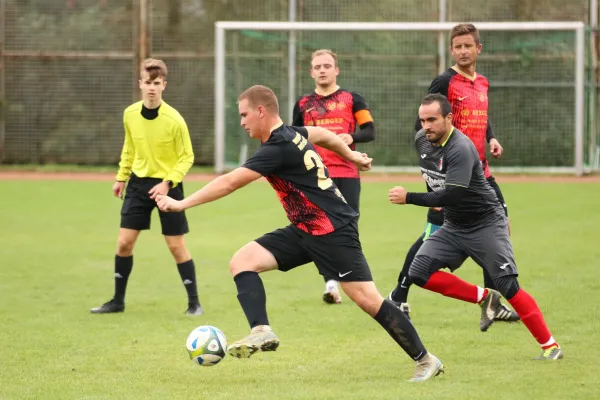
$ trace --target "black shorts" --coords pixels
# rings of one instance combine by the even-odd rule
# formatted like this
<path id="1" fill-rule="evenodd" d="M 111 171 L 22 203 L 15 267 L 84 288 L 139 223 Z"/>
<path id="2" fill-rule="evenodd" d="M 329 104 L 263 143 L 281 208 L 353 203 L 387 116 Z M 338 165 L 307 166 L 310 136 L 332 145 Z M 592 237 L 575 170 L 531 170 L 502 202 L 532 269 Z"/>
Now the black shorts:
<path id="1" fill-rule="evenodd" d="M 309 234 L 292 225 L 276 230 L 256 239 L 257 243 L 273 254 L 277 261 L 279 270 L 287 271 L 310 262 L 314 262 L 320 274 L 326 277 L 331 277 L 343 282 L 369 281 L 373 280 L 369 266 L 363 253 L 358 234 L 357 223 L 355 219 L 354 221 L 342 227 L 327 235 L 315 236 Z"/>
<path id="2" fill-rule="evenodd" d="M 332 178 L 332 180 L 336 185 L 345 199 L 348 204 L 357 212 L 359 212 L 359 205 L 360 199 L 361 185 L 360 178 Z"/>
<path id="3" fill-rule="evenodd" d="M 500 188 L 495 179 L 492 175 L 490 177 L 486 179 L 495 192 L 498 198 L 498 199 L 502 206 L 506 216 L 508 216 L 508 209 L 504 198 Z"/>
<path id="4" fill-rule="evenodd" d="M 151 218 L 151 214 L 154 208 L 157 207 L 155 200 L 151 199 L 148 193 L 152 187 L 161 182 L 163 179 L 155 178 L 140 178 L 132 174 L 127 185 L 126 192 L 121 211 L 121 228 L 137 230 L 145 230 L 150 229 Z M 162 234 L 166 236 L 175 236 L 185 234 L 189 232 L 188 223 L 184 212 L 168 213 L 158 210 L 162 228 Z M 179 200 L 184 199 L 183 184 L 181 183 L 175 187 L 169 190 L 168 195 L 174 199 Z"/>

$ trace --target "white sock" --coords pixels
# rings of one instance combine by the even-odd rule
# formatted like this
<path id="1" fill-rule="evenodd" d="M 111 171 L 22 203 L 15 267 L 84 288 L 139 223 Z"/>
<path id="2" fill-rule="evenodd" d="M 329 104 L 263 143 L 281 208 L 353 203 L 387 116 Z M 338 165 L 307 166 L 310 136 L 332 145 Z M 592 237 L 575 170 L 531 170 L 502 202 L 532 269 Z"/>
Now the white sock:
<path id="1" fill-rule="evenodd" d="M 484 288 L 477 286 L 477 303 L 479 303 L 483 298 L 484 292 Z"/>
<path id="2" fill-rule="evenodd" d="M 541 345 L 542 348 L 547 347 L 553 344 L 557 344 L 556 343 L 552 336 L 551 336 L 549 340 L 546 343 L 542 344 Z"/>

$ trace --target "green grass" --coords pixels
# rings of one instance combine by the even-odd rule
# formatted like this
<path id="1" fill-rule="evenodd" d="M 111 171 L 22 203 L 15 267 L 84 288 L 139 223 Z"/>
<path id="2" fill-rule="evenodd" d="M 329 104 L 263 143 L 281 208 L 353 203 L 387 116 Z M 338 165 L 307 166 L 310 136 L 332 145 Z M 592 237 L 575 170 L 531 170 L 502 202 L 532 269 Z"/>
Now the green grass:
<path id="1" fill-rule="evenodd" d="M 256 183 L 227 198 L 188 212 L 192 233 L 186 237 L 196 263 L 201 300 L 207 314 L 196 318 L 183 315 L 186 305 L 185 291 L 160 233 L 159 218 L 154 218 L 152 231 L 143 233 L 136 247 L 134 268 L 129 283 L 126 313 L 119 315 L 90 315 L 89 309 L 111 298 L 113 265 L 121 202 L 111 197 L 110 184 L 94 182 L 33 182 L 3 181 L 0 202 L 0 399 L 462 399 L 597 399 L 599 384 L 595 368 L 600 352 L 597 341 L 600 324 L 596 306 L 600 284 L 598 273 L 600 215 L 597 211 L 600 187 L 592 184 L 507 184 L 502 186 L 510 208 L 514 245 L 522 285 L 536 298 L 556 339 L 563 345 L 566 358 L 558 362 L 531 362 L 540 350 L 523 325 L 496 324 L 485 334 L 478 331 L 478 307 L 446 298 L 415 287 L 410 294 L 414 322 L 427 348 L 444 361 L 448 373 L 425 384 L 406 384 L 413 371 L 413 363 L 375 322 L 345 298 L 341 306 L 326 306 L 320 299 L 323 283 L 311 264 L 287 273 L 271 272 L 262 276 L 268 293 L 269 318 L 282 342 L 278 352 L 259 354 L 248 360 L 227 359 L 211 368 L 195 366 L 187 357 L 184 344 L 188 333 L 197 325 L 210 324 L 221 328 L 231 342 L 249 333 L 247 323 L 236 298 L 236 289 L 227 269 L 230 256 L 243 244 L 287 222 L 272 190 L 264 183 Z M 386 184 L 363 185 L 361 232 L 364 249 L 381 293 L 386 294 L 394 285 L 406 251 L 424 226 L 424 209 L 388 205 Z M 457 273 L 473 283 L 482 284 L 480 269 L 469 261 Z M 188 193 L 202 184 L 188 184 Z"/>

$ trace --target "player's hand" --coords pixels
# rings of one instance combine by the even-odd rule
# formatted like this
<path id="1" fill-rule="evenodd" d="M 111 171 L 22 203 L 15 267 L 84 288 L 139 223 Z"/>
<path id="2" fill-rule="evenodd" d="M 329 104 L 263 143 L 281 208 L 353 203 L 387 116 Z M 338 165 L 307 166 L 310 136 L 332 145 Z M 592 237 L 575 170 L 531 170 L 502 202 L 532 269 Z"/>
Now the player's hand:
<path id="1" fill-rule="evenodd" d="M 148 192 L 150 195 L 150 199 L 154 199 L 159 195 L 166 195 L 169 191 L 169 184 L 166 182 L 162 182 L 151 188 L 152 189 Z"/>
<path id="2" fill-rule="evenodd" d="M 494 158 L 498 158 L 502 155 L 503 151 L 503 147 L 500 144 L 497 139 L 493 138 L 489 141 L 489 145 L 490 151 Z"/>
<path id="3" fill-rule="evenodd" d="M 113 193 L 115 197 L 123 198 L 123 194 L 125 186 L 125 182 L 116 181 L 113 186 L 112 189 Z"/>
<path id="4" fill-rule="evenodd" d="M 406 204 L 407 191 L 404 187 L 400 186 L 397 186 L 389 190 L 389 196 L 388 194 L 389 199 L 392 204 Z"/>
<path id="5" fill-rule="evenodd" d="M 169 196 L 158 194 L 155 200 L 159 209 L 164 212 L 180 212 L 184 210 L 184 208 L 181 201 L 176 200 L 169 197 Z"/>
<path id="6" fill-rule="evenodd" d="M 338 134 L 338 137 L 343 140 L 346 145 L 350 146 L 354 141 L 353 136 L 347 133 L 340 133 L 342 134 Z"/>
<path id="7" fill-rule="evenodd" d="M 431 210 L 437 212 L 442 212 L 442 207 L 430 207 Z"/>
<path id="8" fill-rule="evenodd" d="M 358 151 L 353 151 L 353 156 L 351 160 L 354 164 L 358 166 L 359 170 L 363 171 L 367 171 L 371 169 L 372 160 L 366 153 L 356 152 Z"/>

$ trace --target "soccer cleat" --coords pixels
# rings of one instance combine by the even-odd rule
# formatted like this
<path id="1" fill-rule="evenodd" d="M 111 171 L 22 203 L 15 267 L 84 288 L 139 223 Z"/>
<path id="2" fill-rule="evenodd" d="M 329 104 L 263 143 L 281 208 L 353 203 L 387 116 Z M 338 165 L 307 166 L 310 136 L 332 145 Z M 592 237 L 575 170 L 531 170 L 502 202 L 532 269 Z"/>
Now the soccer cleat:
<path id="1" fill-rule="evenodd" d="M 203 315 L 204 313 L 202 306 L 197 302 L 191 302 L 193 303 L 188 303 L 188 308 L 185 313 L 187 315 Z"/>
<path id="2" fill-rule="evenodd" d="M 543 351 L 541 355 L 533 359 L 534 360 L 555 360 L 562 359 L 564 355 L 562 349 L 557 345 L 551 347 L 544 350 Z"/>
<path id="3" fill-rule="evenodd" d="M 497 313 L 500 306 L 500 300 L 501 296 L 499 292 L 491 289 L 487 289 L 489 294 L 481 301 L 480 305 L 481 309 L 480 330 L 483 332 L 487 331 L 490 326 L 494 323 L 494 319 Z"/>
<path id="4" fill-rule="evenodd" d="M 416 368 L 412 378 L 408 382 L 422 382 L 430 379 L 445 371 L 442 362 L 435 356 L 429 353 L 426 354 L 426 355 L 416 362 Z"/>
<path id="5" fill-rule="evenodd" d="M 497 311 L 494 317 L 494 321 L 506 322 L 513 323 L 511 322 L 516 322 L 520 320 L 520 316 L 514 311 L 505 306 L 504 304 L 500 303 Z"/>
<path id="6" fill-rule="evenodd" d="M 125 307 L 124 303 L 120 303 L 116 302 L 113 298 L 111 300 L 98 307 L 92 308 L 90 311 L 95 314 L 116 313 L 124 311 Z"/>
<path id="7" fill-rule="evenodd" d="M 411 312 L 409 303 L 404 303 L 396 302 L 392 297 L 392 293 L 394 292 L 390 292 L 390 294 L 385 298 L 389 301 L 402 311 L 409 320 L 410 320 L 410 312 Z"/>
<path id="8" fill-rule="evenodd" d="M 340 304 L 342 300 L 339 288 L 338 282 L 334 280 L 329 280 L 326 284 L 324 293 L 323 294 L 323 302 L 330 304 Z"/>
<path id="9" fill-rule="evenodd" d="M 269 326 L 259 326 L 252 329 L 251 334 L 229 346 L 227 350 L 230 355 L 239 358 L 248 358 L 259 350 L 264 351 L 275 351 L 279 345 L 279 340 Z"/>

